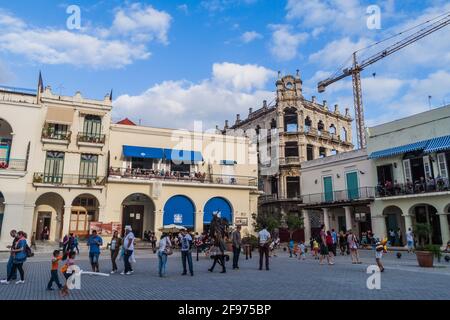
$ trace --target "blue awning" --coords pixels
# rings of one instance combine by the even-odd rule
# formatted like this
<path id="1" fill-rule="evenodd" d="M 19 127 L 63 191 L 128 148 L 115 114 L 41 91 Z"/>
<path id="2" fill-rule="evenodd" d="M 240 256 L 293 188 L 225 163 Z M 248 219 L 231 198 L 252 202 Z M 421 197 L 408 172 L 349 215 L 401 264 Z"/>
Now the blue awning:
<path id="1" fill-rule="evenodd" d="M 193 228 L 195 219 L 195 207 L 191 200 L 185 196 L 181 195 L 177 195 L 172 197 L 166 202 L 164 206 L 163 221 L 163 225 L 175 224 L 189 228 Z"/>
<path id="2" fill-rule="evenodd" d="M 376 151 L 370 154 L 369 157 L 370 159 L 376 158 L 389 157 L 408 152 L 416 151 L 425 149 L 429 140 L 426 140 L 414 143 L 400 146 L 383 150 Z"/>
<path id="3" fill-rule="evenodd" d="M 135 146 L 130 146 L 124 145 L 123 148 L 123 155 L 126 157 L 146 158 L 155 159 L 162 159 L 164 155 L 164 152 L 162 148 L 143 147 Z"/>
<path id="4" fill-rule="evenodd" d="M 236 161 L 232 160 L 221 160 L 220 163 L 222 165 L 235 165 L 236 163 Z"/>
<path id="5" fill-rule="evenodd" d="M 424 151 L 426 153 L 438 152 L 439 151 L 446 150 L 450 149 L 450 134 L 449 136 L 445 136 L 434 138 L 429 140 L 427 145 Z"/>
<path id="6" fill-rule="evenodd" d="M 164 158 L 168 160 L 183 162 L 199 162 L 203 161 L 203 158 L 201 153 L 196 151 L 178 150 L 174 149 L 164 149 Z"/>

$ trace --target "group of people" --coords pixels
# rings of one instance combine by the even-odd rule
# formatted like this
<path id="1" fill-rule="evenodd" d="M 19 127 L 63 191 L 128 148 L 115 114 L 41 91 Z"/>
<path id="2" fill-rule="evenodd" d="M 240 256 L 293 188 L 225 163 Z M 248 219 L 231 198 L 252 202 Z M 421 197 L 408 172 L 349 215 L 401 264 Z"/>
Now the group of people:
<path id="1" fill-rule="evenodd" d="M 27 258 L 31 256 L 31 250 L 28 245 L 27 240 L 27 234 L 22 231 L 11 230 L 10 235 L 13 239 L 12 244 L 6 247 L 10 250 L 10 254 L 7 265 L 7 278 L 0 281 L 0 283 L 8 285 L 12 280 L 16 280 L 16 284 L 25 284 L 25 274 L 23 266 Z M 20 280 L 17 280 L 17 272 L 19 272 L 20 276 Z"/>
<path id="2" fill-rule="evenodd" d="M 198 172 L 187 172 L 173 171 L 162 169 L 153 169 L 133 168 L 129 167 L 125 169 L 117 168 L 110 167 L 109 172 L 110 175 L 115 175 L 135 177 L 161 178 L 166 179 L 185 179 L 194 180 L 202 182 L 206 181 L 206 173 Z"/>
<path id="3" fill-rule="evenodd" d="M 425 177 L 421 176 L 418 180 L 412 181 L 410 179 L 406 179 L 406 184 L 401 184 L 394 180 L 394 182 L 387 180 L 383 183 L 379 182 L 377 186 L 377 193 L 382 196 L 388 196 L 405 194 L 424 193 L 422 192 L 441 191 L 448 190 L 450 186 L 448 180 L 440 176 L 433 178 L 430 176 Z"/>

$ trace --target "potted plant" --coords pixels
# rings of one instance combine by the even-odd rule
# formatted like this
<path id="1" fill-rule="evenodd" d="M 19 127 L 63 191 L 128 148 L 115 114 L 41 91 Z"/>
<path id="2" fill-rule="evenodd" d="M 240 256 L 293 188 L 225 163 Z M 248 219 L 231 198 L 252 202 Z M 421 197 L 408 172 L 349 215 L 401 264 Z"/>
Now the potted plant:
<path id="1" fill-rule="evenodd" d="M 440 249 L 436 250 L 436 246 L 430 245 L 432 244 L 425 245 L 426 242 L 429 242 L 430 236 L 432 229 L 431 225 L 426 223 L 417 223 L 414 227 L 414 233 L 418 238 L 420 244 L 416 249 L 416 255 L 418 263 L 420 267 L 433 267 L 433 263 L 434 257 L 437 253 L 438 250 L 440 255 Z"/>

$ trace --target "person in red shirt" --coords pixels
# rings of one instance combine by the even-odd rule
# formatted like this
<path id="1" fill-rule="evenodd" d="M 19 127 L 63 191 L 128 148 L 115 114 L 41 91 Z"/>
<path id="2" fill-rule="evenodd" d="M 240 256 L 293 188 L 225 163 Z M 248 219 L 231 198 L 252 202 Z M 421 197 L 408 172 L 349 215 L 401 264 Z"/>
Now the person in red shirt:
<path id="1" fill-rule="evenodd" d="M 49 282 L 47 286 L 47 290 L 53 290 L 52 286 L 54 282 L 57 285 L 59 289 L 62 289 L 62 286 L 59 280 L 58 274 L 59 262 L 61 261 L 62 257 L 59 250 L 54 250 L 53 255 L 51 262 L 51 277 Z"/>

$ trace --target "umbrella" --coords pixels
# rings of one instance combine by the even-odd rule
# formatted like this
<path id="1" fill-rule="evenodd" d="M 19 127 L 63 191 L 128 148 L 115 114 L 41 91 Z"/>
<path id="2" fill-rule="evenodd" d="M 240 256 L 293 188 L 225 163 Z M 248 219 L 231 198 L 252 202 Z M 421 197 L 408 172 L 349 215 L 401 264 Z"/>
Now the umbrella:
<path id="1" fill-rule="evenodd" d="M 176 233 L 181 231 L 182 230 L 186 230 L 186 228 L 182 226 L 173 224 L 169 224 L 171 225 L 166 225 L 159 229 L 159 231 L 167 233 Z"/>

